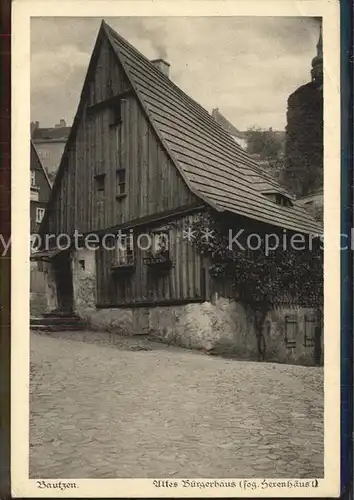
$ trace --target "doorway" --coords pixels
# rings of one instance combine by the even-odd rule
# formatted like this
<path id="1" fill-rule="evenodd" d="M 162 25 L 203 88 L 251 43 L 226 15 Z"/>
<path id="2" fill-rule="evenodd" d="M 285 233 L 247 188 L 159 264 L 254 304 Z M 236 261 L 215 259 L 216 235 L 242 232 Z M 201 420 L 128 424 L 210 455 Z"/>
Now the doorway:
<path id="1" fill-rule="evenodd" d="M 58 310 L 64 312 L 73 312 L 73 286 L 71 262 L 70 253 L 69 251 L 62 251 L 54 257 L 52 262 L 53 266 L 54 273 L 57 292 Z"/>

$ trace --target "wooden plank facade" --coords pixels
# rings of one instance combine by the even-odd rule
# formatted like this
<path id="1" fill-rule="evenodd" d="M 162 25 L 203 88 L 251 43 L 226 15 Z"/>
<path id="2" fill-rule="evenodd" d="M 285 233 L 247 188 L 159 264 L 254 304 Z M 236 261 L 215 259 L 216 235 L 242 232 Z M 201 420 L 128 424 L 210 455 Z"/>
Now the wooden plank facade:
<path id="1" fill-rule="evenodd" d="M 134 93 L 130 92 L 130 86 L 107 40 L 103 39 L 93 80 L 89 84 L 83 110 L 74 145 L 68 151 L 60 189 L 53 205 L 48 222 L 48 232 L 54 234 L 63 233 L 72 234 L 76 230 L 82 233 L 98 231 L 144 217 L 194 203 L 196 199 L 179 175 L 159 141 Z M 124 95 L 121 100 L 121 122 L 112 127 L 112 117 L 113 107 L 102 106 L 90 112 L 90 106 L 103 102 L 115 95 Z M 119 197 L 118 176 L 121 170 L 125 170 L 126 196 Z M 97 182 L 102 182 L 101 189 Z"/>
<path id="2" fill-rule="evenodd" d="M 166 225 L 159 225 L 134 232 L 134 265 L 131 271 L 113 272 L 115 252 L 111 250 L 101 248 L 96 254 L 96 261 L 98 282 L 97 291 L 97 302 L 99 307 L 105 307 L 126 306 L 176 302 L 205 301 L 207 294 L 207 269 L 205 260 L 198 254 L 196 247 L 185 238 L 185 231 L 193 225 L 194 215 L 190 215 L 173 221 L 166 231 Z M 161 232 L 168 233 L 170 268 L 162 269 L 147 262 L 148 250 L 144 250 L 149 241 L 153 241 L 155 235 Z M 140 235 L 141 239 L 140 249 L 136 243 Z"/>
<path id="3" fill-rule="evenodd" d="M 68 150 L 62 174 L 61 183 L 51 206 L 46 229 L 48 233 L 73 235 L 75 230 L 83 234 L 100 232 L 154 215 L 158 220 L 158 215 L 198 204 L 198 200 L 190 191 L 161 144 L 144 111 L 125 76 L 124 72 L 107 40 L 98 40 L 97 68 L 84 91 L 84 101 L 75 141 Z M 186 216 L 177 223 L 177 227 L 169 231 L 172 268 L 159 273 L 145 263 L 145 251 L 136 248 L 134 272 L 124 274 L 112 272 L 113 252 L 102 248 L 96 252 L 97 293 L 97 306 L 104 307 L 155 302 L 202 300 L 205 294 L 202 262 L 195 249 L 183 239 L 183 227 L 190 222 L 190 216 Z M 113 126 L 112 118 L 116 101 L 120 103 L 121 120 Z M 125 192 L 121 196 L 118 175 L 124 170 Z M 151 233 L 152 229 L 146 226 L 139 232 Z M 134 232 L 134 238 L 138 237 L 139 233 Z M 121 96 L 118 100 L 113 96 Z"/>

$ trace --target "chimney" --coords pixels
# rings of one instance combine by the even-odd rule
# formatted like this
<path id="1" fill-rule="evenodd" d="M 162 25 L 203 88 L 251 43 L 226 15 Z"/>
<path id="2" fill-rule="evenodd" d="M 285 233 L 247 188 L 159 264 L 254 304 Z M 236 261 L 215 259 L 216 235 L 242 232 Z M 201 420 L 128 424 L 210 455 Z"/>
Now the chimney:
<path id="1" fill-rule="evenodd" d="M 30 129 L 31 137 L 34 131 L 35 130 L 39 128 L 39 122 L 37 121 L 35 122 L 31 122 L 30 125 Z"/>
<path id="2" fill-rule="evenodd" d="M 66 127 L 66 123 L 64 119 L 60 119 L 59 125 L 58 123 L 57 125 L 56 123 L 55 128 L 61 128 Z"/>
<path id="3" fill-rule="evenodd" d="M 170 65 L 169 63 L 164 60 L 160 58 L 161 59 L 156 59 L 151 61 L 154 66 L 162 72 L 165 76 L 169 77 Z"/>

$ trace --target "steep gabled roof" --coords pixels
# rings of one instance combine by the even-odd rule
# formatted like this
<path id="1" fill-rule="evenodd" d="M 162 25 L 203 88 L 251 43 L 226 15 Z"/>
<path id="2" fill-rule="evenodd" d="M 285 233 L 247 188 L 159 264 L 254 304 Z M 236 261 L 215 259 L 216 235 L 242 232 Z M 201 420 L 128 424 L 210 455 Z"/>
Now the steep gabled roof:
<path id="1" fill-rule="evenodd" d="M 102 23 L 115 52 L 126 73 L 128 78 L 149 118 L 176 166 L 186 178 L 193 192 L 221 211 L 225 210 L 270 224 L 296 231 L 311 233 L 321 233 L 321 228 L 305 209 L 295 204 L 291 207 L 280 206 L 261 194 L 266 184 L 267 188 L 273 187 L 277 192 L 287 195 L 286 191 L 270 176 L 263 171 L 257 164 L 212 117 L 205 109 L 188 96 L 146 58 L 105 23 Z"/>
<path id="2" fill-rule="evenodd" d="M 50 189 L 52 189 L 52 185 L 47 173 L 41 162 L 36 149 L 31 139 L 30 141 L 30 170 L 32 170 L 34 164 L 37 164 L 40 169 L 43 173 L 46 180 Z"/>
<path id="3" fill-rule="evenodd" d="M 107 37 L 142 107 L 168 155 L 193 193 L 219 211 L 228 211 L 275 226 L 306 233 L 322 233 L 322 228 L 305 209 L 295 204 L 291 207 L 280 206 L 261 194 L 265 186 L 285 195 L 290 196 L 274 179 L 261 168 L 257 164 L 212 117 L 206 110 L 186 94 L 137 50 L 103 21 L 101 26 L 87 72 L 78 108 L 56 177 L 49 206 L 53 203 L 55 194 L 60 185 L 62 174 L 67 165 L 67 155 L 74 142 L 84 106 L 86 88 L 95 69 L 99 48 L 103 37 Z M 41 225 L 43 228 L 47 217 L 48 210 Z"/>

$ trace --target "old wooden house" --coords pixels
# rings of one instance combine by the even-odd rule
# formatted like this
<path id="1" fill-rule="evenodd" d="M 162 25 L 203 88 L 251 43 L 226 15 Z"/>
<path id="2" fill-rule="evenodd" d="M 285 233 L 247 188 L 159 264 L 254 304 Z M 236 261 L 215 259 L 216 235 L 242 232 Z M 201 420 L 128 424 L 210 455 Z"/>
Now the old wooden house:
<path id="1" fill-rule="evenodd" d="M 31 140 L 30 151 L 30 225 L 31 234 L 38 230 L 39 226 L 42 221 L 50 195 L 51 189 L 51 184 L 47 174 L 39 158 L 35 148 Z"/>
<path id="2" fill-rule="evenodd" d="M 253 313 L 226 292 L 217 291 L 208 270 L 210 264 L 186 238 L 196 216 L 208 209 L 232 218 L 234 227 L 254 224 L 271 229 L 275 227 L 306 233 L 317 233 L 320 229 L 308 213 L 293 202 L 291 196 L 260 169 L 257 165 L 211 115 L 172 82 L 169 76 L 169 64 L 162 60 L 150 61 L 102 21 L 89 65 L 76 115 L 54 185 L 52 195 L 41 228 L 42 235 L 78 235 L 81 247 L 72 242 L 65 251 L 53 239 L 50 248 L 43 248 L 36 258 L 43 259 L 48 286 L 48 308 L 74 311 L 93 327 L 131 334 L 151 334 L 188 347 L 209 349 L 217 343 L 232 344 L 240 356 L 258 358 Z M 287 307 L 269 313 L 267 336 L 269 359 L 310 363 L 313 358 L 313 343 L 304 344 L 306 321 L 312 311 Z M 155 234 L 167 235 L 169 248 L 156 246 L 147 250 L 146 242 Z M 127 245 L 115 245 L 115 236 L 121 230 L 126 236 Z M 307 337 L 311 336 L 312 323 L 307 323 Z M 287 316 L 292 318 L 286 333 Z M 98 249 L 91 248 L 98 238 Z"/>

